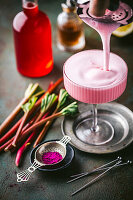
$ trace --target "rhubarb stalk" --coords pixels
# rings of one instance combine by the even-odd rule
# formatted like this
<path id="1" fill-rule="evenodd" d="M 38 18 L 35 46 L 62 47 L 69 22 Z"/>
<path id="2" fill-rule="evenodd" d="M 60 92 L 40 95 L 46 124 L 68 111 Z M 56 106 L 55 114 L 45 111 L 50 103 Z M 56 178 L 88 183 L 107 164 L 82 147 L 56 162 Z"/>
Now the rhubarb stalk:
<path id="1" fill-rule="evenodd" d="M 19 166 L 21 158 L 22 158 L 23 153 L 32 142 L 36 134 L 36 131 L 32 132 L 32 133 L 22 146 L 21 146 L 17 152 L 16 158 L 15 162 L 16 166 Z M 47 117 L 49 113 L 48 111 L 42 118 L 41 120 Z"/>
<path id="2" fill-rule="evenodd" d="M 23 127 L 29 115 L 30 110 L 32 109 L 37 99 L 37 97 L 33 96 L 27 103 L 21 106 L 25 114 L 24 115 L 21 123 L 19 127 L 12 143 L 13 146 L 15 147 L 21 133 Z"/>
<path id="3" fill-rule="evenodd" d="M 12 137 L 10 140 L 5 143 L 1 146 L 0 147 L 0 152 L 6 148 L 6 147 L 12 143 L 13 139 Z"/>
<path id="4" fill-rule="evenodd" d="M 70 104 L 64 108 L 60 111 L 40 121 L 34 124 L 29 128 L 25 131 L 23 136 L 25 137 L 33 130 L 40 127 L 45 123 L 50 120 L 54 119 L 61 116 L 68 115 L 74 115 L 78 110 L 77 102 L 74 102 Z"/>
<path id="5" fill-rule="evenodd" d="M 18 128 L 23 118 L 22 118 L 8 131 L 0 140 L 0 145 L 1 145 L 6 141 L 12 137 L 15 133 L 15 132 Z"/>
<path id="6" fill-rule="evenodd" d="M 44 114 L 45 114 L 45 117 L 43 117 L 44 119 L 47 115 L 47 113 L 46 112 L 51 109 L 52 105 L 53 106 L 57 99 L 57 95 L 53 94 L 50 95 L 48 92 L 42 100 L 41 107 L 41 111 L 39 115 L 35 121 L 36 122 L 37 122 L 41 119 Z M 32 141 L 36 133 L 36 131 L 34 131 L 29 137 L 19 150 L 18 150 L 15 163 L 16 163 L 16 166 L 18 166 L 23 152 L 26 148 L 28 143 L 29 145 Z"/>
<path id="7" fill-rule="evenodd" d="M 53 105 L 57 100 L 57 95 L 53 94 L 51 95 L 48 93 L 47 92 L 45 96 L 42 100 L 41 105 L 41 111 L 38 117 L 35 122 L 38 122 L 42 117 Z"/>
<path id="8" fill-rule="evenodd" d="M 52 86 L 53 88 L 54 83 L 55 82 L 51 81 L 48 87 L 48 91 Z"/>
<path id="9" fill-rule="evenodd" d="M 70 104 L 64 108 L 59 112 L 52 115 L 36 123 L 29 128 L 25 131 L 23 133 L 18 142 L 18 143 L 25 140 L 31 131 L 35 129 L 40 127 L 46 123 L 47 121 L 52 120 L 58 117 L 65 115 L 73 115 L 78 112 L 78 109 L 77 102 L 74 102 Z M 8 146 L 3 150 L 7 151 L 11 149 L 12 147 L 9 143 L 9 146 Z"/>
<path id="10" fill-rule="evenodd" d="M 37 107 L 42 104 L 41 103 L 41 102 L 43 98 L 44 98 L 47 93 L 51 94 L 58 86 L 63 80 L 63 78 L 61 78 L 57 80 L 53 85 L 51 84 L 53 86 L 49 87 L 49 88 L 43 96 L 36 102 L 35 106 Z"/>
<path id="11" fill-rule="evenodd" d="M 61 89 L 59 93 L 58 103 L 56 108 L 53 114 L 57 113 L 64 105 L 68 96 L 68 94 L 66 90 L 65 89 Z M 35 142 L 33 147 L 36 147 L 42 140 L 47 131 L 51 124 L 52 124 L 53 120 L 49 120 L 51 121 L 47 121 L 47 122 L 43 128 Z"/>
<path id="12" fill-rule="evenodd" d="M 25 93 L 24 97 L 17 106 L 5 120 L 1 125 L 0 128 L 0 136 L 8 126 L 13 120 L 20 111 L 21 110 L 21 106 L 26 103 L 36 90 L 39 85 L 38 84 L 38 83 L 34 84 L 30 84 L 27 89 Z"/>
<path id="13" fill-rule="evenodd" d="M 45 97 L 42 99 L 41 110 L 41 111 L 38 117 L 36 118 L 35 123 L 38 122 L 41 118 L 44 119 L 42 118 L 44 114 L 48 112 L 55 103 L 57 100 L 57 95 L 54 94 L 50 95 L 47 93 Z"/>
<path id="14" fill-rule="evenodd" d="M 47 117 L 48 113 L 47 111 L 50 110 L 51 107 L 53 106 L 57 99 L 57 95 L 54 94 L 50 95 L 49 93 L 45 93 L 47 94 L 43 97 L 45 98 L 42 98 L 41 107 L 41 111 L 39 115 L 35 121 L 36 122 L 38 122 L 41 118 L 41 120 Z M 23 153 L 26 149 L 31 143 L 36 133 L 36 131 L 34 131 L 25 142 L 20 148 L 17 153 L 16 158 L 16 162 L 15 160 L 16 166 L 18 166 Z M 48 91 L 52 86 L 53 88 L 53 82 L 51 82 L 48 88 Z M 43 114 L 46 113 L 45 115 Z"/>
<path id="15" fill-rule="evenodd" d="M 42 98 L 42 103 L 41 108 L 42 106 L 42 113 L 41 111 L 40 116 L 37 117 L 35 121 L 36 122 L 38 122 L 42 116 L 43 115 L 45 115 L 43 114 L 47 112 L 46 111 L 53 105 L 51 103 L 55 104 L 54 103 L 56 102 L 57 98 L 57 96 L 55 95 L 50 96 L 48 92 L 47 91 L 46 94 L 43 95 L 44 98 Z M 8 151 L 12 149 L 13 148 L 12 144 L 9 144 L 5 149 L 5 151 Z M 53 83 L 51 82 L 48 88 L 48 91 L 49 91 L 52 86 L 53 89 Z M 34 109 L 35 111 L 35 107 L 34 105 L 33 109 L 30 110 L 30 112 L 31 114 Z M 48 100 L 50 100 L 50 102 L 48 105 Z M 21 142 L 25 139 L 24 137 Z M 24 132 L 24 128 L 25 128 L 24 126 L 23 130 Z"/>
<path id="16" fill-rule="evenodd" d="M 63 78 L 61 78 L 57 80 L 53 85 L 52 81 L 50 84 L 51 84 L 48 89 L 48 90 L 35 104 L 32 110 L 30 111 L 29 116 L 40 106 L 41 102 L 41 101 L 45 96 L 47 93 L 51 93 L 63 80 Z M 15 132 L 19 126 L 22 121 L 23 117 L 13 126 L 15 127 L 12 127 L 5 137 L 5 139 L 3 139 L 2 143 L 6 141 L 8 138 L 9 140 L 8 136 L 11 137 L 15 134 Z M 11 149 L 7 147 L 7 150 Z"/>
<path id="17" fill-rule="evenodd" d="M 6 141 L 10 139 L 15 133 L 15 132 L 18 128 L 23 118 L 22 118 L 7 132 L 0 140 L 0 145 L 1 145 Z M 36 118 L 37 118 L 38 114 L 37 114 L 23 127 L 22 132 L 22 133 L 28 128 L 32 125 Z"/>
<path id="18" fill-rule="evenodd" d="M 31 113 L 32 114 L 36 108 L 37 108 L 41 105 L 41 101 L 45 96 L 47 92 L 50 93 L 49 94 L 53 92 L 53 89 L 54 91 L 57 86 L 58 88 L 58 86 L 63 80 L 63 78 L 58 79 L 53 85 L 51 82 L 51 87 L 49 87 L 48 91 L 37 101 L 35 105 L 31 111 L 29 115 L 29 117 Z M 7 118 L 0 127 L 0 136 L 4 130 L 14 118 L 17 114 L 17 112 L 16 111 L 12 111 L 16 113 L 14 116 L 13 118 L 12 116 L 12 120 L 9 121 Z M 25 103 L 28 99 L 27 97 L 26 101 L 22 101 L 22 103 L 18 106 L 21 107 L 21 105 Z M 20 122 L 22 119 L 21 117 Z M 7 117 L 10 118 L 10 117 L 11 116 Z M 18 125 L 19 127 L 19 124 Z"/>

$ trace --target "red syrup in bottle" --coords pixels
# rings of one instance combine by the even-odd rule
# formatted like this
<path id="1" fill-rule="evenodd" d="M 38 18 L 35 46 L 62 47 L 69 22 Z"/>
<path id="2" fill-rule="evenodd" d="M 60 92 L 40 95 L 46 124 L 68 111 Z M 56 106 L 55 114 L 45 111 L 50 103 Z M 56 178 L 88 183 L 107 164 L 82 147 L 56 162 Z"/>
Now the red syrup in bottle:
<path id="1" fill-rule="evenodd" d="M 25 76 L 32 77 L 39 77 L 44 76 L 49 73 L 50 73 L 53 68 L 52 44 L 51 37 L 51 25 L 49 19 L 46 14 L 40 11 L 39 11 L 37 3 L 28 1 L 27 0 L 23 0 L 23 11 L 17 14 L 14 19 L 13 23 L 14 44 L 15 48 L 16 60 L 17 68 L 20 73 Z"/>

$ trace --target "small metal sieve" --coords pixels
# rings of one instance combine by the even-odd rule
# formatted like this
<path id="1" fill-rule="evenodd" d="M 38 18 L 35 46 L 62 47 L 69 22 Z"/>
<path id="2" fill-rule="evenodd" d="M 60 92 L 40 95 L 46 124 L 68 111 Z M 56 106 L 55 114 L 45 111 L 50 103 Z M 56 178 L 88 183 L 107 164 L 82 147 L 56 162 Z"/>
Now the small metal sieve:
<path id="1" fill-rule="evenodd" d="M 32 173 L 33 172 L 38 168 L 42 166 L 44 166 L 48 165 L 46 166 L 50 165 L 49 166 L 58 164 L 60 162 L 65 158 L 66 154 L 66 144 L 72 139 L 68 136 L 64 136 L 60 141 L 57 141 L 47 142 L 38 147 L 36 151 L 35 152 L 35 158 L 33 163 L 29 168 L 24 171 L 21 172 L 17 174 L 17 182 L 28 181 L 30 177 L 30 176 Z M 62 158 L 59 162 L 51 164 L 44 164 L 43 160 L 42 159 L 43 154 L 47 152 L 56 152 L 61 153 L 59 154 L 63 157 Z"/>
<path id="2" fill-rule="evenodd" d="M 104 23 L 117 23 L 121 25 L 126 25 L 132 22 L 133 20 L 133 8 L 132 8 L 127 4 L 122 1 L 119 2 L 119 5 L 117 9 L 112 11 L 108 9 L 106 11 L 105 15 L 101 17 L 92 16 L 89 11 L 90 7 L 90 0 L 86 1 L 88 2 L 83 3 L 79 3 L 78 6 L 77 13 L 82 20 L 86 23 L 87 18 L 88 19 L 92 19 L 94 22 L 96 21 Z M 115 4 L 114 5 L 115 7 Z"/>

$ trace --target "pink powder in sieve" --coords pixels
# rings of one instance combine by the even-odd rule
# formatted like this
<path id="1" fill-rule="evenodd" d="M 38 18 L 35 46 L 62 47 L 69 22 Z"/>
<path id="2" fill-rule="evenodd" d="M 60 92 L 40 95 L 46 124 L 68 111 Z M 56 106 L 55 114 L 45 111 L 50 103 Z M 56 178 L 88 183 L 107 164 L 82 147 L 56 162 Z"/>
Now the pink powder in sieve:
<path id="1" fill-rule="evenodd" d="M 46 164 L 53 164 L 57 163 L 63 159 L 62 155 L 58 152 L 47 152 L 42 155 L 42 159 L 45 165 Z"/>

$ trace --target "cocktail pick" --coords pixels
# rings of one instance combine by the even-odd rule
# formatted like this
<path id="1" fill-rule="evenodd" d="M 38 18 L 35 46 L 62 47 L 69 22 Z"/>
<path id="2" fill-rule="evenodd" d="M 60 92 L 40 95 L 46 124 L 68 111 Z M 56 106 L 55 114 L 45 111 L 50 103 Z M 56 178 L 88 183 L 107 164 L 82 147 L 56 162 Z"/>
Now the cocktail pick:
<path id="1" fill-rule="evenodd" d="M 35 152 L 35 158 L 33 163 L 29 168 L 24 171 L 21 172 L 17 174 L 17 182 L 28 181 L 32 173 L 33 172 L 38 168 L 42 166 L 48 165 L 51 166 L 57 164 L 63 160 L 65 158 L 66 154 L 66 144 L 72 139 L 68 136 L 64 136 L 60 141 L 55 141 L 47 142 L 38 147 Z M 46 153 L 47 152 L 57 152 L 61 154 L 62 158 L 59 162 L 51 164 L 46 164 L 43 162 L 43 158 L 42 157 L 44 153 Z"/>
<path id="2" fill-rule="evenodd" d="M 84 172 L 79 174 L 71 175 L 70 177 L 72 178 L 77 176 L 82 175 L 86 173 L 92 173 L 96 171 L 97 170 L 101 170 L 101 167 L 103 170 L 103 168 L 108 166 L 114 163 L 115 162 L 116 162 L 122 159 L 122 158 L 118 156 L 115 160 L 111 161 L 110 162 L 103 165 L 97 168 L 90 172 Z"/>
<path id="3" fill-rule="evenodd" d="M 88 186 L 94 183 L 104 176 L 104 175 L 112 169 L 117 167 L 129 164 L 133 164 L 131 163 L 133 162 L 128 160 L 127 162 L 120 164 L 122 161 L 123 160 L 120 160 L 112 166 L 111 167 L 107 167 L 105 171 L 95 178 L 88 183 L 83 186 L 77 190 L 73 193 L 72 192 L 72 196 L 84 189 Z M 98 170 L 100 170 L 104 169 L 102 168 L 100 169 Z"/>
<path id="4" fill-rule="evenodd" d="M 86 184 L 77 190 L 73 193 L 72 192 L 72 196 L 76 194 L 90 185 L 94 183 L 104 176 L 105 174 L 115 167 L 117 167 L 115 166 L 122 162 L 121 160 L 119 161 L 111 167 L 110 168 L 106 170 L 98 176 L 92 180 L 90 181 Z"/>
<path id="5" fill-rule="evenodd" d="M 67 182 L 68 183 L 70 183 L 79 179 L 88 175 L 90 175 L 96 172 L 101 172 L 101 171 L 109 169 L 111 167 L 103 167 L 105 168 L 96 169 L 90 172 L 86 172 L 72 176 L 70 177 L 76 177 L 72 179 Z M 121 164 L 116 165 L 115 168 L 130 164 L 133 162 L 131 161 L 128 160 L 128 161 Z"/>

